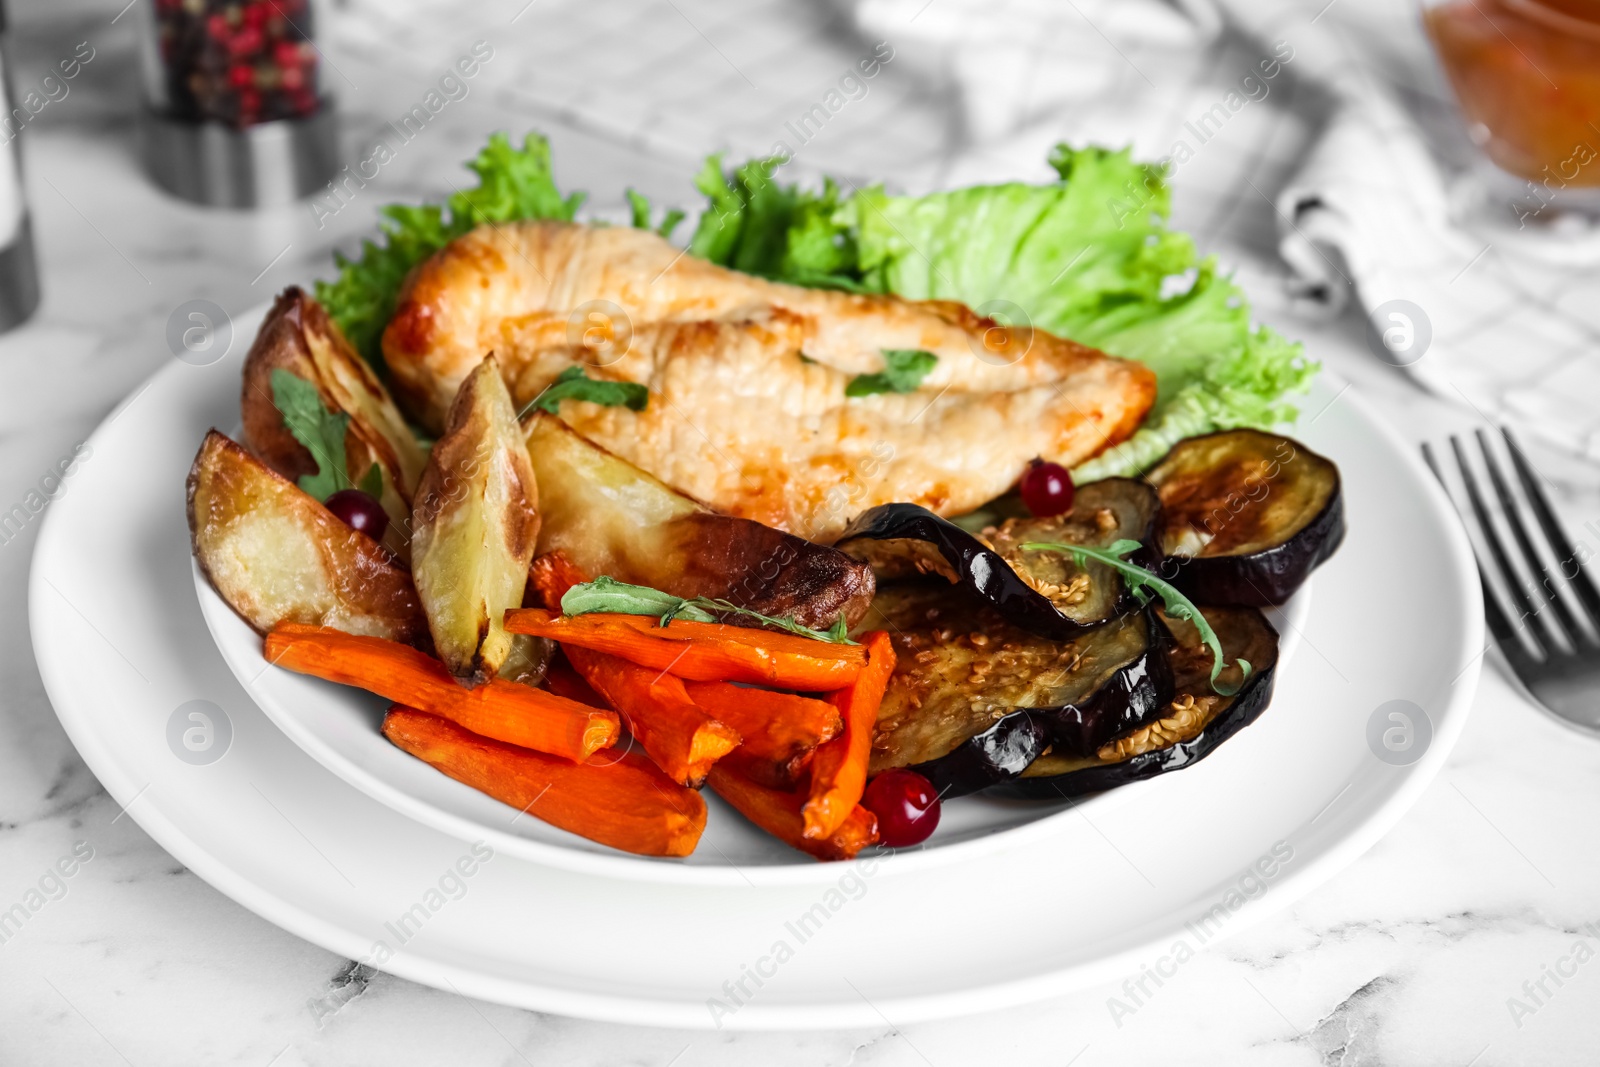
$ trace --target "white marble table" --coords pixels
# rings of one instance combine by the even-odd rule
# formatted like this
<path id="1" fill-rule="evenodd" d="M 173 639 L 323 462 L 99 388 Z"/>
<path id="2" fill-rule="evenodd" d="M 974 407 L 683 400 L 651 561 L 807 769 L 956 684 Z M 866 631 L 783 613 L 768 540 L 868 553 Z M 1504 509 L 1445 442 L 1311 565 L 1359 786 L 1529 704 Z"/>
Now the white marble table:
<path id="1" fill-rule="evenodd" d="M 1113 1015 L 1109 998 L 1127 996 L 1116 986 L 964 1020 L 849 1032 L 738 1035 L 614 1027 L 470 1001 L 381 974 L 353 973 L 351 963 L 267 924 L 190 874 L 125 817 L 83 766 L 45 700 L 26 631 L 25 582 L 34 529 L 0 545 L 0 907 L 16 900 L 79 841 L 93 853 L 19 935 L 0 945 L 0 1065 L 1091 1064 L 1127 1062 L 1381 1065 L 1587 1063 L 1600 1042 L 1600 747 L 1537 711 L 1509 682 L 1493 652 L 1471 721 L 1445 772 L 1389 837 L 1335 879 L 1276 917 L 1209 947 L 1131 1014 Z M 645 19 L 630 7 L 585 15 L 588 36 L 561 39 L 562 20 L 580 17 L 555 0 L 426 12 L 424 4 L 341 13 L 328 42 L 351 123 L 351 147 L 478 38 L 499 50 L 474 94 L 321 231 L 305 206 L 251 216 L 210 213 L 166 200 L 139 176 L 129 130 L 133 80 L 129 19 L 113 22 L 122 0 L 18 4 L 11 48 L 24 81 L 86 39 L 97 49 L 69 96 L 53 104 L 24 136 L 43 272 L 43 309 L 28 326 L 0 339 L 0 503 L 18 501 L 114 404 L 166 358 L 166 317 L 181 301 L 204 296 L 235 313 L 327 270 L 330 250 L 372 226 L 376 203 L 438 192 L 490 129 L 537 126 L 551 133 L 565 184 L 618 204 L 624 185 L 688 203 L 694 158 L 720 141 L 750 151 L 766 148 L 769 118 L 823 86 L 859 49 L 823 17 L 773 7 L 737 19 L 708 5 L 679 4 Z M 1199 228 L 1243 270 L 1266 318 L 1298 336 L 1413 439 L 1472 428 L 1473 418 L 1422 396 L 1401 377 L 1370 358 L 1352 319 L 1317 329 L 1278 314 L 1270 214 L 1263 201 L 1217 222 L 1181 187 L 1179 222 Z M 931 164 L 958 145 L 933 91 L 892 69 L 857 110 L 817 142 L 815 163 L 860 174 Z M 1538 452 L 1577 539 L 1600 542 L 1600 473 Z M 685 106 L 687 96 L 637 93 L 653 77 L 691 94 L 758 81 L 743 110 L 717 116 Z M 628 27 L 647 23 L 660 63 L 629 42 Z M 626 71 L 637 96 L 660 115 L 628 111 Z M 683 87 L 682 70 L 706 74 L 706 85 Z M 579 54 L 591 77 L 569 75 Z"/>

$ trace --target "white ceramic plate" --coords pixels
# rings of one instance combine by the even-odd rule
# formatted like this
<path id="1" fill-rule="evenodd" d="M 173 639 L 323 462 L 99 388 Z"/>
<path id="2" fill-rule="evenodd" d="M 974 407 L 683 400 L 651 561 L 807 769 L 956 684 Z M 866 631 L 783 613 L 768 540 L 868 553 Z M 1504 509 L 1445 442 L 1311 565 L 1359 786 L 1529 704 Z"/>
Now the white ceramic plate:
<path id="1" fill-rule="evenodd" d="M 1193 935 L 1185 923 L 1208 915 L 1215 932 L 1229 932 L 1307 892 L 1374 842 L 1422 791 L 1459 735 L 1474 687 L 1482 635 L 1480 599 L 1468 549 L 1449 507 L 1412 455 L 1349 394 L 1319 386 L 1300 437 L 1341 464 L 1351 532 L 1340 554 L 1319 574 L 1316 609 L 1301 622 L 1304 648 L 1281 674 L 1273 708 L 1202 764 L 1008 832 L 940 848 L 951 860 L 927 872 L 913 855 L 824 867 L 648 865 L 714 884 L 655 884 L 614 877 L 616 857 L 582 852 L 568 842 L 527 840 L 569 855 L 559 866 L 531 847 L 476 846 L 494 854 L 466 879 L 449 873 L 470 848 L 459 836 L 409 817 L 329 772 L 264 715 L 219 655 L 193 597 L 182 480 L 206 427 L 235 425 L 240 352 L 206 368 L 173 363 L 116 411 L 90 440 L 92 451 L 43 522 L 30 583 L 31 630 L 42 676 L 64 726 L 104 786 L 172 854 L 215 886 L 272 921 L 338 952 L 428 984 L 525 1007 L 629 1022 L 684 1026 L 781 1027 L 874 1025 L 992 1008 L 1131 973 Z M 1366 740 L 1373 713 L 1395 698 L 1415 702 L 1431 721 L 1431 742 L 1405 767 L 1377 759 Z M 210 764 L 180 758 L 186 704 L 209 700 L 228 722 L 226 753 Z M 1025 937 L 1000 936 L 976 899 L 1037 900 Z M 802 869 L 809 884 L 766 884 L 766 872 Z M 1393 531 L 1405 531 L 1405 552 L 1394 551 Z"/>

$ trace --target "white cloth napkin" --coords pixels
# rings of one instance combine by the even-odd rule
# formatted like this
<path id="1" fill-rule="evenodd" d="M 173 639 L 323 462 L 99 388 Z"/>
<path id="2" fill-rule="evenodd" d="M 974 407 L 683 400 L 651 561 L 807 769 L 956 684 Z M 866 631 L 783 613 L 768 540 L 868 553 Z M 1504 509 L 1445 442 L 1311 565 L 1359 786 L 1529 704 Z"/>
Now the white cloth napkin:
<path id="1" fill-rule="evenodd" d="M 1279 199 L 1281 253 L 1295 276 L 1291 287 L 1304 310 L 1335 313 L 1353 298 L 1369 316 L 1369 345 L 1378 357 L 1403 368 L 1431 391 L 1587 458 L 1600 460 L 1600 234 L 1567 216 L 1551 224 L 1554 210 L 1523 218 L 1539 204 L 1489 192 L 1500 180 L 1484 164 L 1453 174 L 1427 147 L 1418 119 L 1379 89 L 1363 86 L 1345 94 L 1321 139 Z"/>
<path id="2" fill-rule="evenodd" d="M 1163 156 L 1185 108 L 1203 107 L 1195 63 L 1225 83 L 1243 53 L 1263 52 L 1261 42 L 1290 41 L 1300 90 L 1271 100 L 1321 128 L 1302 157 L 1289 161 L 1276 198 L 1279 251 L 1290 272 L 1291 307 L 1312 318 L 1336 315 L 1354 299 L 1367 314 L 1374 357 L 1403 368 L 1427 389 L 1581 455 L 1600 460 L 1600 232 L 1546 211 L 1520 225 L 1507 196 L 1486 196 L 1483 174 L 1429 51 L 1414 7 L 1385 0 L 1351 0 L 1289 12 L 1247 0 L 997 0 L 865 0 L 853 10 L 864 33 L 917 40 L 960 85 L 970 149 L 939 178 L 951 182 L 1032 173 L 1047 145 L 1062 136 L 1133 144 L 1142 155 Z M 1206 149 L 1212 174 L 1255 198 L 1264 179 L 1258 163 L 1281 156 L 1275 124 L 1258 122 L 1251 136 Z M 1176 178 L 1180 197 L 1193 176 L 1186 167 Z M 1236 156 L 1218 168 L 1217 154 Z"/>

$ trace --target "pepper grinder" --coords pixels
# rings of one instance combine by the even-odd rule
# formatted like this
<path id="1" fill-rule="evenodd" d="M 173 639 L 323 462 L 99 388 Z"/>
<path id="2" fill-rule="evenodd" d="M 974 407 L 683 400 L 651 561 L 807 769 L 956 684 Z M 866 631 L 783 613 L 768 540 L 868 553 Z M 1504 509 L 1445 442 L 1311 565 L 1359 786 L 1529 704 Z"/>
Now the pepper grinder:
<path id="1" fill-rule="evenodd" d="M 142 5 L 141 66 L 144 99 L 140 117 L 142 152 L 147 173 L 165 190 L 186 200 L 214 207 L 251 208 L 288 204 L 326 186 L 337 169 L 337 128 L 334 104 L 321 85 L 324 60 L 314 40 L 319 17 L 313 0 L 156 0 Z"/>
<path id="2" fill-rule="evenodd" d="M 0 332 L 8 331 L 24 322 L 38 306 L 40 293 L 31 230 L 31 224 L 23 187 L 21 165 L 20 127 L 8 120 L 0 123 L 0 209 Z M 14 116 L 16 98 L 13 91 L 7 29 L 8 25 L 4 3 L 0 0 L 0 116 Z"/>

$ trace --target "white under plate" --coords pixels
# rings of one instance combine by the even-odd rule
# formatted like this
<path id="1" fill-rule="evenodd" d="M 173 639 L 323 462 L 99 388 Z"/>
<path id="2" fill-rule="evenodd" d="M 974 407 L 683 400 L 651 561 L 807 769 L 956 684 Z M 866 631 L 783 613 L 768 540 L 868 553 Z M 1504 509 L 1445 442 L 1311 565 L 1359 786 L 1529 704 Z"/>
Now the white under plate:
<path id="1" fill-rule="evenodd" d="M 330 772 L 264 714 L 219 656 L 193 596 L 182 481 L 206 427 L 236 425 L 240 352 L 207 368 L 173 363 L 108 419 L 42 527 L 30 582 L 31 629 L 42 676 L 64 726 L 103 785 L 160 844 L 210 883 L 265 917 L 329 949 L 434 986 L 529 1008 L 636 1023 L 756 1028 L 874 1025 L 984 1010 L 1135 971 L 1199 929 L 1227 933 L 1307 892 L 1371 845 L 1427 786 L 1461 731 L 1475 684 L 1482 633 L 1480 595 L 1467 544 L 1447 503 L 1415 458 L 1350 395 L 1319 386 L 1299 436 L 1341 465 L 1350 535 L 1318 577 L 1315 610 L 1289 623 L 1304 648 L 1280 672 L 1273 707 L 1202 764 L 1040 819 L 1027 804 L 953 802 L 948 845 L 847 865 L 794 864 L 723 810 L 713 814 L 717 847 L 749 849 L 703 865 L 639 862 L 516 826 L 490 831 L 504 810 L 487 801 L 453 823 L 417 811 L 415 820 Z M 1376 758 L 1367 737 L 1378 707 L 1399 698 L 1421 707 L 1432 724 L 1417 761 L 1401 766 Z M 222 758 L 203 764 L 179 742 L 191 701 L 211 701 L 227 720 L 212 741 Z M 978 900 L 1033 900 L 1025 933 L 1001 934 Z M 481 823 L 479 855 L 469 878 L 451 873 Z M 1029 825 L 994 835 L 982 823 L 991 807 Z M 327 686 L 293 678 L 326 700 Z"/>

